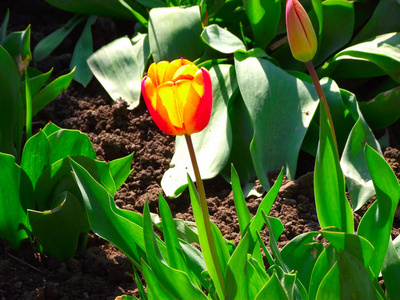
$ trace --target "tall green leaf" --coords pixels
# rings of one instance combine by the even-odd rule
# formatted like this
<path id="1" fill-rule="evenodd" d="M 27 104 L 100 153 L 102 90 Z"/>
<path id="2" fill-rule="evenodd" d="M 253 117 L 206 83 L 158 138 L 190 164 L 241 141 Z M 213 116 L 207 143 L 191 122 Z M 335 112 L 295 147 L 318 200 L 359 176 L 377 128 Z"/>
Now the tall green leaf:
<path id="1" fill-rule="evenodd" d="M 34 54 L 34 61 L 35 63 L 43 59 L 52 53 L 78 24 L 79 24 L 86 18 L 83 16 L 76 15 L 71 18 L 68 22 L 45 38 L 40 41 L 39 42 L 34 49 L 33 56 Z"/>
<path id="2" fill-rule="evenodd" d="M 240 91 L 253 122 L 254 134 L 250 147 L 253 162 L 258 178 L 265 189 L 269 189 L 269 184 L 266 176 L 266 172 L 281 169 L 284 165 L 289 178 L 294 178 L 296 170 L 299 151 L 304 137 L 318 104 L 315 92 L 311 84 L 299 80 L 265 59 L 250 57 L 244 59 L 236 55 L 235 64 Z M 287 147 L 277 147 L 277 145 L 287 145 Z"/>
<path id="3" fill-rule="evenodd" d="M 91 26 L 96 22 L 98 16 L 90 16 L 87 20 L 83 29 L 82 33 L 77 42 L 74 49 L 70 64 L 70 70 L 76 68 L 74 79 L 80 83 L 85 87 L 89 83 L 93 76 L 93 75 L 86 61 L 93 53 L 93 42 L 91 30 Z"/>
<path id="4" fill-rule="evenodd" d="M 316 208 L 319 222 L 322 228 L 333 226 L 339 228 L 342 232 L 353 233 L 354 229 L 352 211 L 349 203 L 346 197 L 345 184 L 345 179 L 339 163 L 339 159 L 338 154 L 332 133 L 330 127 L 324 105 L 320 105 L 320 135 L 315 165 L 314 176 L 314 187 Z"/>
<path id="5" fill-rule="evenodd" d="M 367 211 L 361 220 L 358 229 L 358 234 L 366 239 L 375 247 L 374 258 L 371 262 L 371 268 L 376 277 L 378 276 L 385 258 L 390 238 L 391 230 L 393 224 L 394 216 L 400 197 L 400 186 L 394 173 L 386 161 L 374 150 L 370 146 L 366 145 L 365 152 L 367 162 L 370 174 L 375 188 L 377 199 Z"/>
<path id="6" fill-rule="evenodd" d="M 358 103 L 352 93 L 342 90 L 342 98 L 348 108 L 350 113 L 353 114 L 358 115 L 358 119 L 352 129 L 348 137 L 342 156 L 340 163 L 344 174 L 346 178 L 346 183 L 354 212 L 359 209 L 370 199 L 376 194 L 371 179 L 367 165 L 365 154 L 365 143 L 367 143 L 382 155 L 379 144 L 360 111 Z"/>
<path id="7" fill-rule="evenodd" d="M 91 228 L 95 233 L 108 241 L 112 243 L 128 256 L 131 261 L 141 270 L 141 260 L 146 258 L 143 236 L 143 228 L 139 225 L 120 215 L 116 211 L 117 209 L 111 196 L 100 184 L 96 182 L 84 168 L 71 159 L 70 162 L 76 181 L 81 192 Z"/>
<path id="8" fill-rule="evenodd" d="M 75 70 L 73 70 L 69 73 L 61 76 L 56 79 L 50 83 L 34 96 L 32 100 L 32 116 L 36 115 L 39 111 L 52 101 L 64 91 L 68 88 L 73 78 Z"/>
<path id="9" fill-rule="evenodd" d="M 400 287 L 398 283 L 400 280 L 400 258 L 393 244 L 393 242 L 390 237 L 389 244 L 381 272 L 384 279 L 385 284 L 385 288 L 389 299 L 395 299 L 399 297 L 400 293 Z"/>
<path id="10" fill-rule="evenodd" d="M 145 247 L 149 265 L 162 286 L 177 299 L 207 299 L 207 297 L 203 294 L 201 290 L 194 286 L 185 272 L 181 270 L 172 268 L 164 259 L 158 246 L 152 226 L 148 204 L 146 201 L 143 213 L 143 231 Z M 174 250 L 167 246 L 167 252 L 176 251 L 176 247 Z"/>
<path id="11" fill-rule="evenodd" d="M 18 95 L 20 80 L 18 69 L 13 59 L 7 51 L 0 45 L 0 62 L 1 66 L 0 71 L 0 110 L 1 114 L 0 121 L 0 152 L 7 153 L 17 156 L 16 150 L 14 146 L 14 137 L 19 133 L 14 132 L 14 128 L 18 105 Z"/>

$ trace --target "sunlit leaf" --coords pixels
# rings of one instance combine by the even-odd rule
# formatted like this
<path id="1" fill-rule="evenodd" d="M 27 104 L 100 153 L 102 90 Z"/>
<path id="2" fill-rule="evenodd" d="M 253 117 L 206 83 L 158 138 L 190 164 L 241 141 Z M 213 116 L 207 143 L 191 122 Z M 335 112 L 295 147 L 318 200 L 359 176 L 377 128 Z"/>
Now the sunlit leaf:
<path id="1" fill-rule="evenodd" d="M 277 170 L 285 166 L 288 178 L 294 178 L 296 171 L 298 154 L 304 137 L 318 104 L 317 98 L 312 85 L 306 82 L 301 81 L 290 75 L 267 60 L 253 57 L 249 57 L 243 60 L 235 58 L 235 64 L 240 91 L 252 120 L 254 128 L 254 135 L 250 147 L 253 162 L 258 178 L 265 189 L 269 189 L 269 184 L 266 176 L 267 172 Z M 290 147 L 277 147 L 277 145 L 290 145 Z M 287 88 L 293 86 L 297 88 Z"/>
<path id="2" fill-rule="evenodd" d="M 148 40 L 146 35 L 141 35 L 139 40 L 133 46 L 131 40 L 127 37 L 123 37 L 115 40 L 94 53 L 87 61 L 90 68 L 95 76 L 103 86 L 110 96 L 115 101 L 121 98 L 128 103 L 128 108 L 132 109 L 138 106 L 141 93 L 141 84 L 146 60 L 149 54 L 149 49 Z"/>
<path id="3" fill-rule="evenodd" d="M 191 7 L 181 7 L 155 8 L 150 11 L 149 26 L 149 39 L 151 52 L 156 63 L 162 60 L 170 61 L 183 57 L 192 61 L 201 56 L 204 50 L 204 45 L 201 40 L 200 35 L 202 31 L 202 25 L 200 14 L 199 6 L 193 6 Z"/>
<path id="4" fill-rule="evenodd" d="M 201 36 L 206 43 L 207 44 L 214 49 L 220 52 L 227 54 L 233 53 L 238 49 L 246 50 L 246 49 L 242 41 L 234 35 L 225 29 L 222 28 L 215 24 L 205 27 L 201 35 Z"/>

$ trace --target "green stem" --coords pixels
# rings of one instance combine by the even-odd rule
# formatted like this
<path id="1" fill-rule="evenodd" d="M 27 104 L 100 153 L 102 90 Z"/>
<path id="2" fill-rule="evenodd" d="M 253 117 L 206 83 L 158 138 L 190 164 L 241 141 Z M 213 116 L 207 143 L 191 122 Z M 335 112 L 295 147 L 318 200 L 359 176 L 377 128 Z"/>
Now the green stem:
<path id="1" fill-rule="evenodd" d="M 328 104 L 318 77 L 313 64 L 311 60 L 305 63 L 311 77 L 318 96 L 319 98 L 322 102 L 325 108 L 326 113 L 328 118 L 328 122 L 330 126 L 331 131 L 335 146 L 337 152 L 338 154 L 338 147 L 332 118 Z"/>
<path id="2" fill-rule="evenodd" d="M 203 182 L 201 178 L 199 169 L 192 141 L 191 136 L 186 134 L 185 137 L 194 171 L 198 193 L 199 191 L 200 204 L 202 212 L 203 220 L 209 245 L 209 249 L 217 275 L 218 275 L 218 279 L 223 291 L 225 292 L 224 281 L 218 258 L 215 243 L 212 232 L 211 225 L 206 198 Z"/>
<path id="3" fill-rule="evenodd" d="M 26 68 L 25 70 L 25 81 L 26 109 L 26 135 L 27 141 L 32 135 L 32 102 L 30 88 L 29 83 L 29 79 Z"/>

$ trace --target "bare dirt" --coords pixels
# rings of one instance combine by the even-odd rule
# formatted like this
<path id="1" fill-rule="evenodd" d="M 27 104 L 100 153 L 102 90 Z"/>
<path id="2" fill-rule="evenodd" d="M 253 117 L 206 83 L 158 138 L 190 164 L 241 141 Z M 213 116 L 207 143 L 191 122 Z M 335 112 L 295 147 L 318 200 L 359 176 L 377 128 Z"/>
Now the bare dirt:
<path id="1" fill-rule="evenodd" d="M 42 128 L 50 121 L 63 128 L 77 129 L 87 134 L 94 146 L 98 159 L 107 161 L 122 157 L 134 152 L 132 167 L 134 171 L 116 194 L 115 201 L 119 207 L 142 212 L 145 200 L 149 201 L 151 210 L 156 212 L 158 204 L 158 194 L 162 192 L 160 182 L 164 172 L 168 169 L 174 150 L 174 138 L 163 134 L 154 124 L 143 102 L 133 111 L 129 110 L 123 101 L 113 102 L 95 78 L 86 89 L 75 82 L 59 97 L 40 112 L 34 119 L 34 131 Z M 8 242 L 0 241 L 0 300 L 21 299 L 113 299 L 117 296 L 125 294 L 136 294 L 136 286 L 130 275 L 133 269 L 130 261 L 112 245 L 91 233 L 86 250 L 78 249 L 75 257 L 62 262 L 36 251 L 35 244 L 25 242 L 20 249 L 13 249 Z M 280 219 L 286 229 L 278 241 L 281 248 L 290 240 L 301 233 L 320 229 L 314 205 L 312 162 L 305 154 L 299 161 L 299 174 L 295 181 L 284 180 L 278 196 L 270 214 Z M 23 30 L 28 24 L 32 24 L 32 48 L 40 40 L 66 22 L 73 14 L 58 10 L 43 1 L 13 1 L 5 0 L 0 5 L 0 20 L 4 17 L 7 6 L 11 10 L 10 31 Z M 226 238 L 237 242 L 240 236 L 236 213 L 234 207 L 230 184 L 218 177 L 205 182 L 205 186 L 211 219 L 217 224 Z M 133 23 L 102 18 L 93 26 L 94 48 L 96 49 L 120 36 L 133 34 Z M 54 77 L 67 72 L 71 54 L 79 33 L 79 28 L 47 59 L 37 67 L 46 72 L 52 65 L 55 69 Z M 385 157 L 400 179 L 400 121 L 389 129 L 391 136 L 391 147 L 384 149 Z M 168 201 L 175 217 L 188 220 L 194 220 L 188 194 L 186 191 L 180 198 Z M 252 197 L 247 202 L 251 213 L 255 213 L 262 198 Z M 400 218 L 397 214 L 392 232 L 393 239 L 400 233 Z M 269 174 L 271 182 L 275 180 L 277 173 Z M 356 222 L 360 219 L 361 212 L 355 215 Z M 266 242 L 269 238 L 264 234 Z"/>

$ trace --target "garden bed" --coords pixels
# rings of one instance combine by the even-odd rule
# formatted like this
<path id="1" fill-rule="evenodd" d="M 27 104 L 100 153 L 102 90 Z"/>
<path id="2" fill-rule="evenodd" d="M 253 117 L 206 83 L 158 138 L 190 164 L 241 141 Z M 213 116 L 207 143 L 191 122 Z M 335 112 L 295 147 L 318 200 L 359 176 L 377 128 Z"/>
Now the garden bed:
<path id="1" fill-rule="evenodd" d="M 151 211 L 157 212 L 158 202 L 158 194 L 162 192 L 160 182 L 164 172 L 168 169 L 174 150 L 174 137 L 163 134 L 154 124 L 143 102 L 134 110 L 128 110 L 124 101 L 113 102 L 95 78 L 86 89 L 74 81 L 68 90 L 40 112 L 34 119 L 34 133 L 51 121 L 62 128 L 77 129 L 87 134 L 93 144 L 98 159 L 108 161 L 122 157 L 134 152 L 132 167 L 134 171 L 115 195 L 115 201 L 118 207 L 142 212 L 145 201 L 149 202 Z M 86 250 L 78 250 L 75 257 L 61 263 L 54 259 L 36 251 L 34 244 L 26 243 L 18 250 L 13 249 L 9 243 L 0 240 L 0 299 L 112 299 L 121 294 L 135 294 L 136 285 L 130 276 L 133 272 L 131 262 L 111 244 L 90 233 Z M 289 240 L 302 233 L 319 229 L 313 195 L 313 159 L 302 153 L 299 159 L 297 177 L 295 181 L 284 180 L 278 196 L 270 214 L 280 219 L 286 229 L 277 243 L 282 248 Z M 57 9 L 40 0 L 26 1 L 2 1 L 0 15 L 3 19 L 7 6 L 11 13 L 9 31 L 24 30 L 28 24 L 32 24 L 32 48 L 44 37 L 66 22 L 73 15 Z M 240 238 L 237 218 L 234 207 L 230 184 L 220 177 L 205 182 L 207 200 L 212 221 L 218 225 L 225 238 L 237 242 Z M 102 18 L 93 27 L 94 44 L 95 50 L 118 37 L 133 34 L 133 23 Z M 50 67 L 54 67 L 54 77 L 68 72 L 68 66 L 77 36 L 72 34 L 51 56 L 37 67 L 46 72 Z M 389 128 L 392 146 L 384 149 L 384 154 L 399 180 L 400 176 L 400 121 Z M 175 218 L 194 220 L 187 190 L 180 198 L 168 200 Z M 250 197 L 247 202 L 251 213 L 255 212 L 262 198 L 258 197 Z M 396 214 L 392 235 L 394 239 L 400 232 L 400 215 Z M 270 173 L 269 178 L 273 183 L 278 173 Z M 356 213 L 355 217 L 358 222 L 360 218 Z M 265 232 L 263 237 L 267 240 Z"/>

